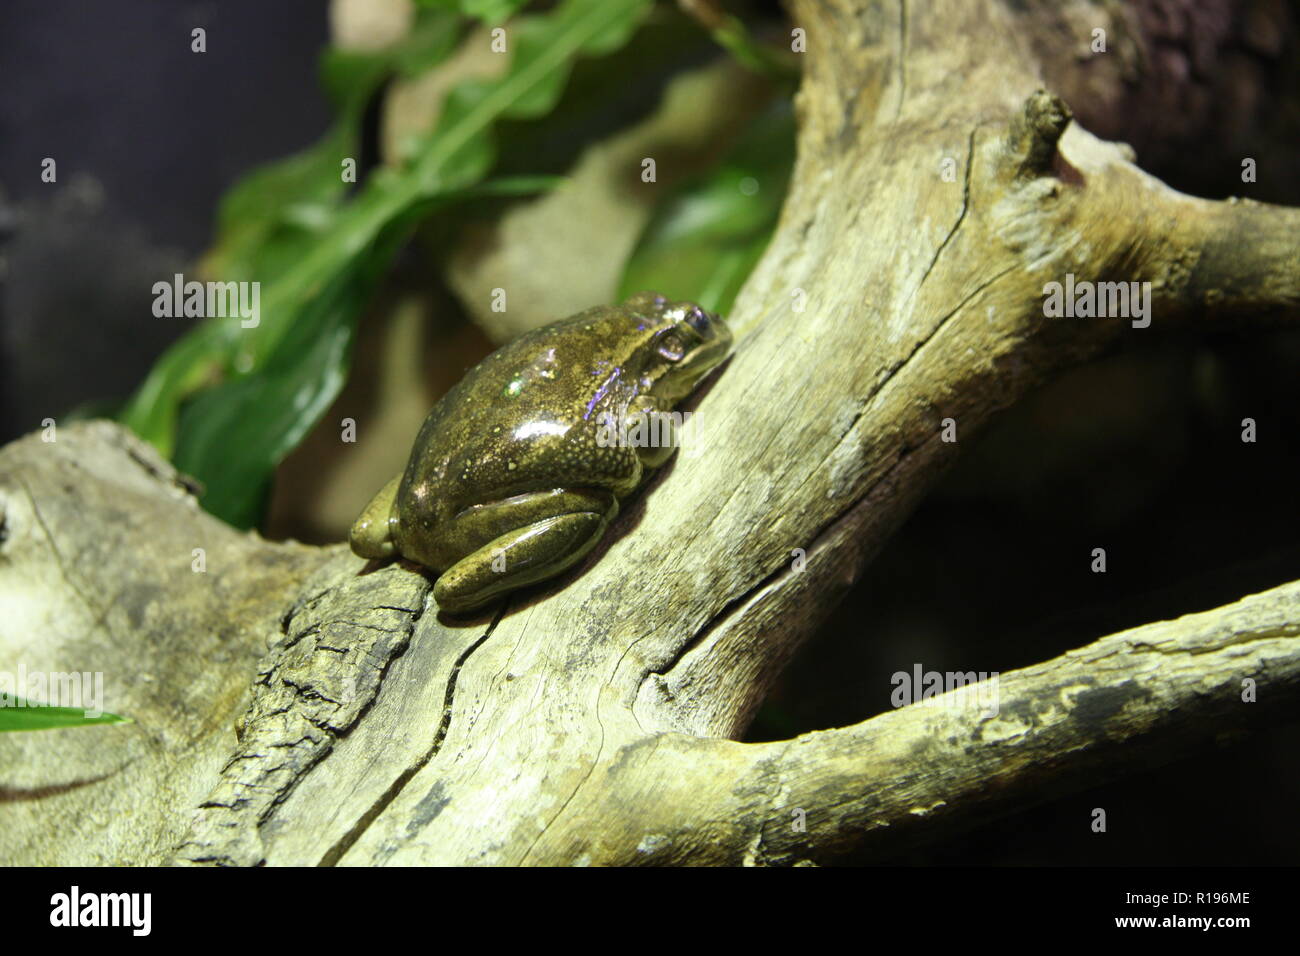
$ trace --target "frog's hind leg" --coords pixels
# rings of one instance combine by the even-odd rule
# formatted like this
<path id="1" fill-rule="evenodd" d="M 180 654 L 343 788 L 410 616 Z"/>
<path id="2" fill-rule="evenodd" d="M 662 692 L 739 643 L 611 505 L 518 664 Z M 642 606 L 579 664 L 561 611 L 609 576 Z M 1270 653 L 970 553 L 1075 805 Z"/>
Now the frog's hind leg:
<path id="1" fill-rule="evenodd" d="M 400 473 L 382 488 L 365 507 L 351 528 L 349 538 L 352 551 L 359 556 L 372 559 L 388 558 L 396 554 L 396 548 L 392 533 L 391 523 L 396 495 L 402 475 Z"/>
<path id="2" fill-rule="evenodd" d="M 581 561 L 602 537 L 617 505 L 605 511 L 580 511 L 550 516 L 502 534 L 455 563 L 440 576 L 435 584 L 434 595 L 439 608 L 451 612 L 467 611 L 481 606 L 500 594 L 558 575 Z"/>

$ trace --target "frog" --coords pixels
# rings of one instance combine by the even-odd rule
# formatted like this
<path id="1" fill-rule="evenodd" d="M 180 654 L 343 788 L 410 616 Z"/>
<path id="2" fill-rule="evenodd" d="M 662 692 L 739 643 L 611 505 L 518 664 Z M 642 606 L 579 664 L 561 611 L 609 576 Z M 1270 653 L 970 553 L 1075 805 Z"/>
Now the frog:
<path id="1" fill-rule="evenodd" d="M 419 431 L 405 467 L 369 501 L 349 531 L 354 554 L 375 561 L 402 559 L 437 573 L 433 594 L 439 609 L 456 615 L 479 610 L 507 593 L 555 577 L 582 561 L 603 537 L 623 505 L 676 450 L 677 441 L 651 443 L 622 440 L 615 424 L 646 414 L 672 412 L 730 353 L 733 335 L 723 319 L 692 301 L 677 301 L 648 290 L 614 305 L 598 306 L 522 334 L 479 362 L 433 406 Z"/>

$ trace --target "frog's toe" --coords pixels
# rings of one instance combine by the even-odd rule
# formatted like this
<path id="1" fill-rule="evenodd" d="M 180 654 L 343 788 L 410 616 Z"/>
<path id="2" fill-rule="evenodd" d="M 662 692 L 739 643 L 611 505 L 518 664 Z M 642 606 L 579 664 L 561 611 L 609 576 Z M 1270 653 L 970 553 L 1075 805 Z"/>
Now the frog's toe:
<path id="1" fill-rule="evenodd" d="M 595 545 L 607 527 L 606 515 L 590 512 L 577 512 L 547 518 L 501 536 L 475 551 L 445 571 L 438 579 L 434 588 L 434 597 L 440 609 L 450 612 L 463 612 L 480 607 L 505 592 L 529 585 L 561 573 L 579 562 Z"/>
<path id="2" fill-rule="evenodd" d="M 373 559 L 391 558 L 396 552 L 391 527 L 391 517 L 395 498 L 400 479 L 399 475 L 386 484 L 367 505 L 350 529 L 349 540 L 352 551 L 358 556 Z"/>
<path id="3" fill-rule="evenodd" d="M 388 521 L 377 522 L 364 516 L 356 521 L 350 530 L 349 539 L 351 550 L 358 556 L 370 559 L 381 559 L 395 556 L 396 548 L 388 529 Z"/>

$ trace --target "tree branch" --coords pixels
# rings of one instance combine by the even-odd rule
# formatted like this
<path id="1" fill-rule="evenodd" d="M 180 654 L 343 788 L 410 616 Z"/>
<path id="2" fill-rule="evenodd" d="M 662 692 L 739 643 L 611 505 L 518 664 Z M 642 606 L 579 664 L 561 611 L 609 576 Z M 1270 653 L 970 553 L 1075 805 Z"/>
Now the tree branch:
<path id="1" fill-rule="evenodd" d="M 602 768 L 574 805 L 532 850 L 536 856 L 558 860 L 601 859 L 621 863 L 799 864 L 888 858 L 918 842 L 932 842 L 995 816 L 1168 761 L 1205 740 L 1222 740 L 1300 708 L 1300 581 L 1213 610 L 1119 632 L 1047 662 L 1002 675 L 838 729 L 773 743 L 744 744 L 672 734 L 628 746 Z"/>
<path id="2" fill-rule="evenodd" d="M 873 718 L 853 727 L 802 737 L 791 744 L 759 744 L 734 783 L 771 773 L 783 801 L 748 809 L 762 819 L 763 853 L 773 863 L 807 858 L 826 863 L 844 854 L 867 849 L 872 858 L 884 858 L 917 841 L 940 839 L 1006 809 L 1028 807 L 1066 791 L 1090 787 L 1174 759 L 1197 744 L 1224 739 L 1300 711 L 1300 582 L 1295 582 L 1213 610 L 1123 631 L 1038 665 L 1001 675 L 996 685 L 997 713 L 991 716 L 965 689 Z M 792 808 L 807 809 L 807 833 L 793 827 Z"/>

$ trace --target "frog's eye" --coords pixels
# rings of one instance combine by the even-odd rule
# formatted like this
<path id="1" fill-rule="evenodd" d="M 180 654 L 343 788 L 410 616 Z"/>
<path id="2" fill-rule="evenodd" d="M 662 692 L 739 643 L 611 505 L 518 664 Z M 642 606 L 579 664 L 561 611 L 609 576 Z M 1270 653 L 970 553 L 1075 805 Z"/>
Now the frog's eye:
<path id="1" fill-rule="evenodd" d="M 668 361 L 673 362 L 679 361 L 686 353 L 687 349 L 680 336 L 672 329 L 658 336 L 657 349 L 659 355 Z"/>
<path id="2" fill-rule="evenodd" d="M 709 326 L 709 317 L 707 312 L 698 306 L 693 306 L 687 312 L 687 321 L 689 325 L 697 331 L 702 333 L 706 332 Z"/>

